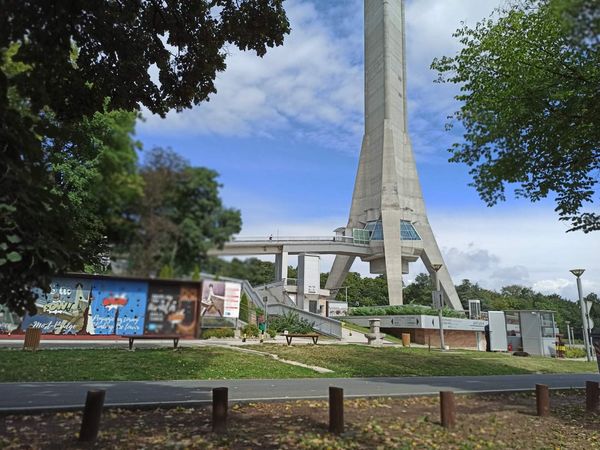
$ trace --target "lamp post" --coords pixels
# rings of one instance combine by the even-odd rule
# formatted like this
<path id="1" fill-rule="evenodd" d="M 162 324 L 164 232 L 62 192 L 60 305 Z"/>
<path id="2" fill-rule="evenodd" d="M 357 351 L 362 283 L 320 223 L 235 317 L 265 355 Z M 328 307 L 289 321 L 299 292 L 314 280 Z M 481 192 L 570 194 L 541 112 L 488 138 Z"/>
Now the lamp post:
<path id="1" fill-rule="evenodd" d="M 584 273 L 585 269 L 573 269 L 569 271 L 576 276 L 579 299 L 582 318 L 582 323 L 584 343 L 586 354 L 587 361 L 592 361 L 591 352 L 591 348 L 589 340 L 588 317 L 588 311 L 583 299 L 581 280 L 581 275 Z"/>
<path id="2" fill-rule="evenodd" d="M 443 316 L 442 312 L 444 304 L 439 282 L 438 273 L 442 266 L 442 264 L 432 264 L 434 279 L 434 283 L 435 290 L 433 295 L 434 299 L 438 297 L 441 301 L 437 304 L 438 310 L 439 323 L 440 341 L 440 347 L 441 351 L 445 351 L 444 333 L 443 326 Z"/>
<path id="3" fill-rule="evenodd" d="M 573 345 L 571 339 L 570 321 L 565 321 L 565 322 L 567 329 L 567 339 L 569 346 L 571 346 Z"/>

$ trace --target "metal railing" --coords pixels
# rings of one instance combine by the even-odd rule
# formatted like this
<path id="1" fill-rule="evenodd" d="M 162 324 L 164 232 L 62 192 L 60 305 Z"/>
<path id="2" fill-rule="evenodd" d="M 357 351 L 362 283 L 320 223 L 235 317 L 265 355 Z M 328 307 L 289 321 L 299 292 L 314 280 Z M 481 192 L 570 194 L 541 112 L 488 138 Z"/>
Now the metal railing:
<path id="1" fill-rule="evenodd" d="M 355 245 L 368 246 L 370 243 L 357 243 L 352 236 L 339 236 L 280 236 L 274 237 L 266 236 L 268 237 L 237 236 L 232 238 L 230 242 L 234 243 L 237 242 L 246 242 L 248 243 L 259 242 L 263 244 L 267 242 L 271 242 L 275 243 L 282 242 L 307 242 L 305 241 L 314 242 L 334 242 L 347 243 Z"/>
<path id="2" fill-rule="evenodd" d="M 340 321 L 333 319 L 290 306 L 278 303 L 280 304 L 268 305 L 268 315 L 281 315 L 292 312 L 297 313 L 299 317 L 313 323 L 313 329 L 322 334 L 339 339 L 342 339 L 342 324 Z"/>

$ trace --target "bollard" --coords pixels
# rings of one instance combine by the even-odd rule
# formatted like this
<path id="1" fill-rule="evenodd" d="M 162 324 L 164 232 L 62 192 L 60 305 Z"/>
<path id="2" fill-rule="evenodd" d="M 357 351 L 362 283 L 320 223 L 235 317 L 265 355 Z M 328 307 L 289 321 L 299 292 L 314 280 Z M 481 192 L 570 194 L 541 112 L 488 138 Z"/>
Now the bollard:
<path id="1" fill-rule="evenodd" d="M 586 381 L 586 412 L 596 412 L 598 409 L 600 397 L 600 383 L 592 381 Z"/>
<path id="2" fill-rule="evenodd" d="M 99 429 L 101 416 L 105 397 L 105 390 L 89 390 L 87 394 L 83 415 L 79 437 L 79 441 L 84 442 L 93 442 L 97 437 Z"/>
<path id="3" fill-rule="evenodd" d="M 455 426 L 456 422 L 456 412 L 454 392 L 450 391 L 440 391 L 440 405 L 441 423 L 443 427 L 447 428 L 451 428 Z"/>
<path id="4" fill-rule="evenodd" d="M 329 431 L 335 434 L 339 434 L 343 433 L 344 429 L 343 393 L 343 388 L 331 387 L 329 389 Z"/>
<path id="5" fill-rule="evenodd" d="M 213 393 L 212 404 L 212 430 L 216 433 L 222 433 L 226 431 L 227 427 L 228 394 L 228 388 L 224 387 L 219 388 L 214 388 L 212 392 Z"/>
<path id="6" fill-rule="evenodd" d="M 545 417 L 550 415 L 550 402 L 549 389 L 547 385 L 540 384 L 536 384 L 536 395 L 537 411 L 537 415 L 541 417 Z"/>

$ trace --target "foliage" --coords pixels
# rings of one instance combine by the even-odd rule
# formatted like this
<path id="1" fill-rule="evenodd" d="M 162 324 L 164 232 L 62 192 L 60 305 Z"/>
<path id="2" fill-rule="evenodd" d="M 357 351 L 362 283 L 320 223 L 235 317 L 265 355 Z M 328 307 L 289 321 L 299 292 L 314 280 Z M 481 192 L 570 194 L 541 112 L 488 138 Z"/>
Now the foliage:
<path id="1" fill-rule="evenodd" d="M 205 267 L 207 272 L 217 274 L 221 276 L 247 280 L 251 285 L 255 286 L 267 284 L 273 282 L 275 274 L 274 265 L 272 262 L 262 261 L 256 258 L 250 258 L 243 260 L 234 257 L 231 261 L 224 260 L 214 257 L 210 257 Z"/>
<path id="2" fill-rule="evenodd" d="M 173 279 L 174 277 L 174 272 L 172 266 L 165 264 L 160 270 L 159 275 L 158 277 L 162 279 Z"/>
<path id="3" fill-rule="evenodd" d="M 235 333 L 234 334 L 234 329 L 230 328 L 216 328 L 212 329 L 203 329 L 201 335 L 202 339 L 219 338 L 233 338 Z"/>
<path id="4" fill-rule="evenodd" d="M 239 315 L 239 319 L 245 322 L 249 322 L 249 301 L 247 296 L 245 292 L 244 291 L 241 295 L 240 302 Z"/>
<path id="5" fill-rule="evenodd" d="M 127 141 L 100 131 L 129 123 L 121 117 L 95 116 L 100 113 L 114 114 L 118 111 L 135 111 L 143 105 L 151 112 L 163 115 L 172 109 L 180 110 L 202 102 L 215 92 L 214 81 L 217 73 L 225 69 L 226 48 L 229 44 L 264 55 L 268 47 L 280 45 L 290 28 L 280 0 L 186 0 L 178 2 L 117 2 L 55 3 L 42 0 L 4 0 L 0 17 L 0 303 L 19 313 L 35 310 L 32 285 L 48 290 L 51 276 L 63 271 L 102 267 L 107 249 L 107 239 L 120 239 L 129 232 L 129 215 L 121 215 L 122 199 L 139 191 L 140 186 L 130 170 L 134 162 Z M 90 138 L 90 133 L 118 152 L 119 158 L 101 157 L 103 143 Z M 107 170 L 111 167 L 119 168 L 119 176 L 98 179 L 96 169 Z M 191 170 L 188 179 L 192 189 L 199 174 Z M 105 222 L 97 213 L 104 209 L 110 215 Z M 99 133 L 90 121 L 102 121 Z M 102 197 L 106 189 L 112 192 Z"/>
<path id="6" fill-rule="evenodd" d="M 277 334 L 277 331 L 275 329 L 269 328 L 267 330 L 268 335 L 272 338 L 275 338 Z"/>
<path id="7" fill-rule="evenodd" d="M 431 307 L 432 303 L 432 293 L 433 287 L 431 277 L 427 274 L 421 273 L 416 276 L 414 281 L 408 285 L 403 289 L 403 299 L 405 304 L 410 304 L 423 305 Z"/>
<path id="8" fill-rule="evenodd" d="M 455 98 L 463 104 L 453 117 L 465 128 L 464 141 L 453 146 L 451 161 L 464 163 L 472 167 L 473 185 L 483 200 L 490 206 L 506 199 L 506 185 L 517 184 L 516 195 L 536 202 L 552 194 L 556 195 L 556 208 L 561 220 L 570 221 L 571 229 L 588 232 L 600 229 L 600 214 L 585 209 L 598 199 L 597 173 L 600 168 L 600 68 L 600 11 L 597 0 L 514 0 L 508 9 L 498 11 L 498 17 L 480 22 L 473 28 L 464 27 L 456 31 L 455 36 L 464 47 L 456 56 L 435 59 L 431 67 L 439 72 L 439 81 L 461 85 L 460 94 Z"/>
<path id="9" fill-rule="evenodd" d="M 240 211 L 223 207 L 217 191 L 222 186 L 216 181 L 217 172 L 201 167 L 193 167 L 170 149 L 155 148 L 148 153 L 146 161 L 140 171 L 144 184 L 144 193 L 138 205 L 136 212 L 139 217 L 139 224 L 129 255 L 132 274 L 146 276 L 156 273 L 159 268 L 165 265 L 173 267 L 175 275 L 190 273 L 194 267 L 205 262 L 207 250 L 215 246 L 221 246 L 235 233 L 239 232 L 241 227 Z"/>
<path id="10" fill-rule="evenodd" d="M 584 358 L 586 357 L 586 353 L 584 348 L 576 347 L 572 347 L 566 346 L 564 354 L 565 358 Z"/>
<path id="11" fill-rule="evenodd" d="M 387 280 L 385 276 L 381 275 L 374 278 L 368 277 L 361 277 L 360 273 L 353 272 L 349 272 L 342 288 L 337 292 L 336 300 L 346 300 L 346 286 L 349 305 L 356 306 L 367 306 L 388 305 L 388 297 Z M 322 281 L 323 286 L 328 274 L 324 274 Z"/>
<path id="12" fill-rule="evenodd" d="M 395 306 L 375 307 L 354 307 L 350 309 L 350 315 L 355 316 L 374 316 L 397 315 L 438 315 L 438 311 L 430 307 L 419 305 L 393 305 Z M 465 318 L 464 314 L 449 308 L 444 308 L 442 311 L 444 317 Z"/>
<path id="13" fill-rule="evenodd" d="M 192 281 L 200 281 L 201 277 L 200 273 L 200 269 L 199 265 L 195 264 L 194 269 L 191 276 Z"/>
<path id="14" fill-rule="evenodd" d="M 260 333 L 258 326 L 255 324 L 246 324 L 242 329 L 242 334 L 244 334 L 248 337 L 258 337 Z"/>
<path id="15" fill-rule="evenodd" d="M 290 333 L 309 333 L 313 331 L 314 323 L 310 322 L 307 320 L 299 317 L 298 313 L 291 311 L 288 313 L 284 313 L 280 316 L 270 316 L 268 325 L 271 330 L 281 333 L 287 330 Z"/>

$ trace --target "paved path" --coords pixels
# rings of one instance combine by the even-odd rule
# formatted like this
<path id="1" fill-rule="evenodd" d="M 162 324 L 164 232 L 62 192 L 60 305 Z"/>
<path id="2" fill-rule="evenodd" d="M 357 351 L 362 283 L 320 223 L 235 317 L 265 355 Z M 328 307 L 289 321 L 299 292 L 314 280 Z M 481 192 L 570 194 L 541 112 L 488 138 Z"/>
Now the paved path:
<path id="1" fill-rule="evenodd" d="M 343 387 L 346 397 L 430 395 L 443 390 L 452 390 L 456 392 L 476 392 L 509 391 L 533 389 L 536 383 L 548 384 L 552 388 L 582 388 L 587 380 L 600 381 L 600 375 L 593 374 L 540 375 L 530 375 L 458 377 L 401 377 L 379 378 L 325 378 L 317 379 L 185 381 L 141 382 L 70 382 L 48 383 L 0 383 L 0 414 L 12 411 L 37 411 L 59 409 L 80 409 L 85 401 L 86 391 L 90 389 L 106 389 L 106 405 L 111 407 L 136 405 L 141 407 L 148 406 L 196 405 L 210 402 L 212 387 L 229 387 L 229 398 L 233 401 L 257 401 L 316 398 L 327 398 L 329 386 Z"/>

